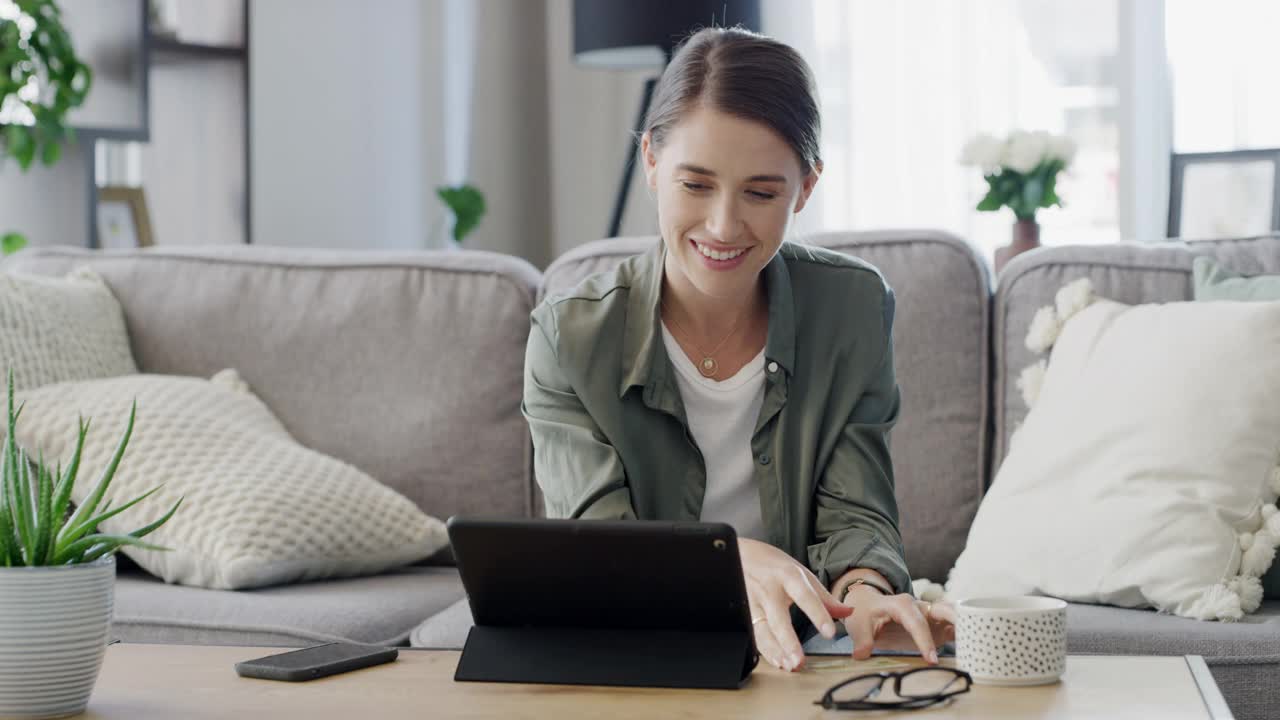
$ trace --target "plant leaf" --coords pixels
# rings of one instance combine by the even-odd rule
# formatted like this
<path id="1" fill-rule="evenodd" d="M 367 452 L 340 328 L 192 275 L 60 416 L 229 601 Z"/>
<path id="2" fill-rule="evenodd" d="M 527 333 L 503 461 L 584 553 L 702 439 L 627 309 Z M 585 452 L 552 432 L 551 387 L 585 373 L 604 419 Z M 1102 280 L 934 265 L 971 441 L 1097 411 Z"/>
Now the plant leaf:
<path id="1" fill-rule="evenodd" d="M 70 561 L 81 561 L 81 556 L 99 543 L 110 544 L 114 545 L 113 550 L 125 545 L 135 546 L 143 549 L 159 551 L 169 551 L 170 549 L 144 542 L 131 535 L 113 535 L 96 533 L 81 538 L 58 552 L 50 564 L 59 565 L 66 564 Z"/>
<path id="2" fill-rule="evenodd" d="M 179 498 L 169 510 L 159 519 L 143 527 L 130 532 L 129 535 L 136 538 L 142 538 L 149 534 L 161 526 L 173 516 L 185 498 L 185 496 Z"/>
<path id="3" fill-rule="evenodd" d="M 477 226 L 486 210 L 485 202 L 482 192 L 470 185 L 463 185 L 456 187 L 442 187 L 437 189 L 437 194 L 453 214 L 455 219 L 453 233 L 454 239 L 459 242 Z"/>
<path id="4" fill-rule="evenodd" d="M 76 527 L 87 517 L 95 513 L 122 459 L 134 426 L 136 411 L 136 399 L 131 409 L 126 428 L 108 465 L 104 469 L 92 492 L 75 510 L 57 539 L 58 546 L 62 547 L 69 541 L 64 535 L 68 528 Z"/>
<path id="5" fill-rule="evenodd" d="M 34 541 L 31 515 L 30 510 L 30 461 L 25 452 L 21 452 L 18 464 L 18 471 L 14 480 L 9 502 L 15 516 L 15 524 L 18 528 L 19 543 L 24 565 L 31 565 L 34 546 Z"/>
<path id="6" fill-rule="evenodd" d="M 26 247 L 27 243 L 27 239 L 22 234 L 15 232 L 9 232 L 0 237 L 0 254 L 7 255 L 12 254 Z"/>
<path id="7" fill-rule="evenodd" d="M 78 421 L 78 432 L 76 445 L 71 459 L 65 473 L 60 473 L 58 483 L 54 491 L 53 510 L 53 517 L 60 523 L 59 534 L 65 527 L 64 521 L 80 463 L 83 446 L 90 424 L 81 417 Z"/>
<path id="8" fill-rule="evenodd" d="M 15 548 L 14 529 L 7 499 L 7 493 L 0 487 L 0 561 L 7 567 L 11 567 Z"/>
<path id="9" fill-rule="evenodd" d="M 163 486 L 157 486 L 144 494 L 115 509 L 108 511 L 107 509 L 110 505 L 110 499 L 103 505 L 101 513 L 81 523 L 80 527 L 74 528 L 67 534 L 71 541 L 96 531 L 100 523 L 125 511 L 158 491 Z"/>
<path id="10" fill-rule="evenodd" d="M 37 467 L 38 495 L 36 517 L 36 543 L 33 564 L 38 565 L 46 564 L 52 548 L 58 525 L 52 513 L 52 488 L 53 484 L 50 472 L 42 462 Z"/>
<path id="11" fill-rule="evenodd" d="M 61 146 L 58 140 L 50 138 L 45 141 L 42 146 L 41 159 L 45 166 L 51 166 L 57 163 L 61 155 Z"/>

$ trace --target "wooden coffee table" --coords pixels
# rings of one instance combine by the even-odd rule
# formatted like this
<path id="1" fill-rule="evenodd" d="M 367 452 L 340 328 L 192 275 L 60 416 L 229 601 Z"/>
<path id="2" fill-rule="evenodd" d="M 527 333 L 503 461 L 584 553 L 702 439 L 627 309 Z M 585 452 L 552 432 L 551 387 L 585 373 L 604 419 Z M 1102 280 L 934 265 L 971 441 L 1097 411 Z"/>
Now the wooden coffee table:
<path id="1" fill-rule="evenodd" d="M 455 683 L 452 678 L 459 652 L 403 649 L 397 662 L 304 683 L 292 683 L 240 678 L 232 668 L 236 662 L 280 651 L 272 648 L 130 644 L 109 646 L 103 668 L 84 719 L 149 720 L 155 718 L 214 719 L 239 717 L 328 719 L 517 718 L 719 718 L 748 719 L 886 717 L 884 713 L 829 712 L 812 703 L 831 685 L 867 667 L 848 658 L 811 658 L 813 668 L 790 674 L 762 664 L 741 690 L 684 690 L 472 683 Z M 908 714 L 916 718 L 1197 718 L 1232 718 L 1201 657 L 1071 656 L 1062 683 L 1034 688 L 977 687 L 948 706 Z"/>

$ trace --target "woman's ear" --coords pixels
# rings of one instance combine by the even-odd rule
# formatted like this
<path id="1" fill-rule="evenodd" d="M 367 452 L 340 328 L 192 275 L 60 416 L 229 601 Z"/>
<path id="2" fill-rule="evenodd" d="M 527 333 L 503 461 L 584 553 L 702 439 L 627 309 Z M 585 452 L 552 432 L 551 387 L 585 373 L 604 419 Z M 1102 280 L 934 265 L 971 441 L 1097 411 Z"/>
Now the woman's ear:
<path id="1" fill-rule="evenodd" d="M 803 180 L 795 208 L 793 213 L 799 213 L 807 203 L 808 199 L 815 187 L 823 168 L 823 163 L 819 160 L 811 171 Z"/>
<path id="2" fill-rule="evenodd" d="M 657 170 L 656 166 L 657 160 L 653 145 L 650 131 L 645 131 L 642 136 L 640 146 L 643 168 L 645 175 L 647 184 L 651 190 L 656 190 Z"/>

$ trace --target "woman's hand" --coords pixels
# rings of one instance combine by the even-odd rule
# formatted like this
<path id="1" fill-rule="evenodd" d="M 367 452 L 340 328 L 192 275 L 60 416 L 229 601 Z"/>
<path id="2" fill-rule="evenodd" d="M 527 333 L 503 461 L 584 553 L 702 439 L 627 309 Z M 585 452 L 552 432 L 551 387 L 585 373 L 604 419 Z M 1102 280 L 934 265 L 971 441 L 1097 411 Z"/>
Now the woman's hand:
<path id="1" fill-rule="evenodd" d="M 875 648 L 906 651 L 916 647 L 930 665 L 938 662 L 936 646 L 954 640 L 954 626 L 956 618 L 954 607 L 944 602 L 933 603 L 917 600 L 910 594 L 887 596 L 870 587 L 855 587 L 845 598 L 845 604 L 853 609 L 853 613 L 844 620 L 848 633 L 855 643 L 853 654 L 854 659 L 863 660 L 869 658 Z"/>
<path id="2" fill-rule="evenodd" d="M 804 662 L 803 648 L 791 624 L 790 607 L 794 602 L 826 638 L 833 638 L 835 633 L 834 620 L 848 617 L 853 609 L 838 602 L 807 568 L 776 547 L 760 541 L 739 539 L 739 551 L 743 567 L 756 645 L 762 656 L 774 666 L 791 671 L 802 667 Z"/>

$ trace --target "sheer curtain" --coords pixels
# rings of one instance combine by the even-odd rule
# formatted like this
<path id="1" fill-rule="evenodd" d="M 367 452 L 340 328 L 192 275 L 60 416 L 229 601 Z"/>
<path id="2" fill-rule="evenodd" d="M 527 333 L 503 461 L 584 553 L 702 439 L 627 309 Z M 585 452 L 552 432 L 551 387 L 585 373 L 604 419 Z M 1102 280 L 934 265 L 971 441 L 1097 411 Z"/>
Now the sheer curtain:
<path id="1" fill-rule="evenodd" d="M 1176 152 L 1208 152 L 1255 148 L 1280 147 L 1280 95 L 1275 79 L 1280 66 L 1275 47 L 1276 34 L 1280 27 L 1280 4 L 1270 0 L 1222 0 L 1210 4 L 1196 0 L 1167 0 L 1166 15 L 1169 60 L 1173 82 L 1173 139 Z"/>
<path id="2" fill-rule="evenodd" d="M 1059 193 L 1068 207 L 1038 212 L 1045 243 L 1111 242 L 1120 238 L 1117 216 L 1118 149 L 1116 67 L 1118 0 L 1082 0 L 1068 4 L 1043 0 L 992 0 L 958 3 L 948 0 L 897 0 L 890 2 L 814 0 L 766 12 L 766 31 L 800 48 L 815 70 L 823 109 L 825 170 L 810 212 L 802 213 L 799 230 L 923 227 L 946 229 L 970 240 L 989 255 L 1010 238 L 1011 212 L 979 213 L 973 209 L 987 187 L 976 169 L 958 165 L 963 144 L 978 131 L 999 135 L 1014 129 L 1039 129 L 1069 134 L 1080 147 L 1074 167 L 1060 181 Z"/>

